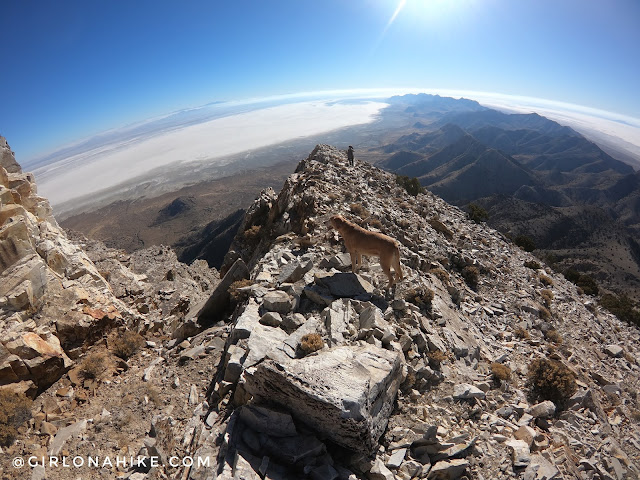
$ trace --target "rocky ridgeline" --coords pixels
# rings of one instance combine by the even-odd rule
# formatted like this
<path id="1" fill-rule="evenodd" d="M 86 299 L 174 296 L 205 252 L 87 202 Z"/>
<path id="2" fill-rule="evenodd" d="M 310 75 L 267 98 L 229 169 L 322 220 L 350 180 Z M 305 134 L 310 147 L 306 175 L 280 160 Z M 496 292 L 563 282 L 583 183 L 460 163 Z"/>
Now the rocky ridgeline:
<path id="1" fill-rule="evenodd" d="M 490 228 L 467 221 L 465 214 L 430 193 L 410 197 L 392 176 L 362 162 L 348 168 L 345 152 L 319 145 L 288 179 L 281 192 L 263 191 L 249 210 L 225 260 L 222 281 L 203 264 L 181 265 L 167 247 L 154 247 L 129 255 L 77 237 L 99 278 L 106 278 L 104 312 L 112 304 L 129 326 L 148 337 L 143 350 L 119 365 L 114 375 L 94 380 L 82 379 L 82 364 L 75 367 L 35 401 L 36 412 L 24 435 L 0 457 L 61 455 L 136 458 L 136 464 L 87 469 L 33 468 L 31 479 L 122 478 L 137 480 L 172 478 L 199 480 L 222 479 L 472 479 L 638 479 L 640 440 L 638 397 L 638 332 L 598 307 L 591 299 Z M 353 275 L 340 237 L 326 223 L 337 212 L 400 240 L 404 279 L 391 292 L 377 259 L 371 258 L 358 275 Z M 526 380 L 537 359 L 551 359 L 569 370 L 577 388 L 552 402 L 534 395 Z M 86 284 L 87 300 L 79 302 L 64 291 L 94 278 L 86 275 L 53 282 L 57 301 L 80 320 L 86 307 L 97 308 Z M 5 307 L 3 317 L 36 333 L 44 314 Z M 23 477 L 0 459 L 0 476 Z M 53 318 L 46 332 L 60 334 Z M 175 459 L 194 459 L 194 464 L 176 464 Z"/>
<path id="2" fill-rule="evenodd" d="M 189 455 L 218 457 L 217 469 L 191 467 L 180 473 L 190 479 L 300 479 L 523 478 L 527 480 L 561 478 L 610 479 L 637 478 L 640 441 L 636 392 L 638 388 L 638 332 L 598 307 L 571 284 L 548 269 L 536 268 L 535 258 L 514 246 L 497 232 L 467 220 L 464 213 L 429 193 L 412 197 L 397 185 L 393 176 L 363 163 L 348 168 L 345 152 L 319 145 L 289 178 L 280 194 L 265 190 L 249 211 L 226 260 L 227 275 L 220 285 L 240 299 L 232 318 L 222 361 L 207 402 L 197 408 L 189 428 Z M 353 275 L 339 236 L 326 225 L 331 215 L 339 213 L 399 239 L 405 278 L 393 292 L 385 292 L 386 278 L 375 258 L 357 275 Z M 578 389 L 554 402 L 534 397 L 527 383 L 528 369 L 536 359 L 552 359 L 569 369 Z M 200 321 L 220 321 L 220 291 L 200 312 Z M 231 284 L 244 276 L 252 281 Z M 171 431 L 176 439 L 186 433 Z"/>
<path id="3" fill-rule="evenodd" d="M 124 325 L 143 333 L 159 332 L 180 335 L 184 328 L 182 321 L 192 302 L 198 302 L 217 282 L 215 270 L 209 270 L 202 261 L 188 267 L 178 262 L 174 252 L 161 246 L 129 256 L 95 242 L 85 243 L 95 263 L 77 243 L 70 240 L 57 223 L 47 200 L 38 195 L 32 174 L 23 173 L 5 139 L 0 138 L 0 386 L 33 396 L 49 387 L 71 368 L 88 346 L 99 340 L 115 327 Z"/>

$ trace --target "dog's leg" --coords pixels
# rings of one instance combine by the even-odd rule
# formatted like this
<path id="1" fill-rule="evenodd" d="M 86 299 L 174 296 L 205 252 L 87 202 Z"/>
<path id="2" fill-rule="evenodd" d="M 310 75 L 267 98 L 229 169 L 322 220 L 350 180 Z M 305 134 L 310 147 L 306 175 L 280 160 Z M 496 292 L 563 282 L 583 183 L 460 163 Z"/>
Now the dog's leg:
<path id="1" fill-rule="evenodd" d="M 391 273 L 391 259 L 383 256 L 381 256 L 380 259 L 381 266 L 385 274 L 387 275 L 389 282 L 388 288 L 392 287 L 394 283 L 394 278 L 392 274 Z"/>
<path id="2" fill-rule="evenodd" d="M 395 262 L 394 269 L 395 273 L 398 280 L 402 280 L 404 278 L 400 262 L 400 257 L 398 249 L 394 254 L 394 264 Z"/>
<path id="3" fill-rule="evenodd" d="M 357 262 L 357 266 L 356 271 L 360 271 L 358 270 L 361 268 L 363 260 L 362 259 L 362 255 L 358 252 L 356 252 Z"/>
<path id="4" fill-rule="evenodd" d="M 352 269 L 352 273 L 356 273 L 357 271 L 357 254 L 354 252 L 349 252 L 350 254 Z"/>

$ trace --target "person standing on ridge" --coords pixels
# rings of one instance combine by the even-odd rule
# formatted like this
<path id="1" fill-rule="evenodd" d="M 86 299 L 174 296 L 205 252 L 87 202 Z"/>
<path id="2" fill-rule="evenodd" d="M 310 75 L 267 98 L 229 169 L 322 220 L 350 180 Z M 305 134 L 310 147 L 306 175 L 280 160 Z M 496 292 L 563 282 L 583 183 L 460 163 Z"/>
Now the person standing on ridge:
<path id="1" fill-rule="evenodd" d="M 350 166 L 354 166 L 354 151 L 352 146 L 349 146 L 347 151 L 348 161 Z"/>

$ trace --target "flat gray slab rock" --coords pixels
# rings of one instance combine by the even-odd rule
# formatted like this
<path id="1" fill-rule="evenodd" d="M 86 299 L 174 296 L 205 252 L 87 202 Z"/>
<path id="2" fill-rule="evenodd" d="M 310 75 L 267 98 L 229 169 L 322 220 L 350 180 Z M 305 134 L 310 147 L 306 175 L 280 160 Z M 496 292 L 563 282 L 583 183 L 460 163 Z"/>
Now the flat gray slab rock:
<path id="1" fill-rule="evenodd" d="M 402 357 L 396 352 L 386 350 L 367 344 L 325 349 L 314 355 L 277 363 L 272 360 L 266 360 L 253 369 L 248 370 L 246 388 L 254 397 L 278 404 L 289 410 L 293 417 L 309 425 L 338 444 L 353 450 L 370 453 L 377 447 L 379 438 L 384 431 L 393 408 L 393 403 L 402 379 Z"/>

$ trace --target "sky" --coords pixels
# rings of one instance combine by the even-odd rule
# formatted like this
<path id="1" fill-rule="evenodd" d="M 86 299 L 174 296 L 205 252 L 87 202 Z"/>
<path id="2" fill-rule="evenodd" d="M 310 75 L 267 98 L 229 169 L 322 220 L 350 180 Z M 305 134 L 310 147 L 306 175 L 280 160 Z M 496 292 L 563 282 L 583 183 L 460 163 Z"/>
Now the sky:
<path id="1" fill-rule="evenodd" d="M 235 2 L 204 0 L 139 0 L 128 2 L 72 0 L 23 2 L 3 1 L 0 23 L 3 71 L 0 77 L 0 135 L 5 136 L 22 164 L 61 146 L 95 134 L 166 113 L 209 103 L 316 91 L 371 88 L 414 88 L 488 92 L 544 99 L 578 105 L 640 119 L 640 2 L 636 0 L 397 0 L 248 0 Z"/>

